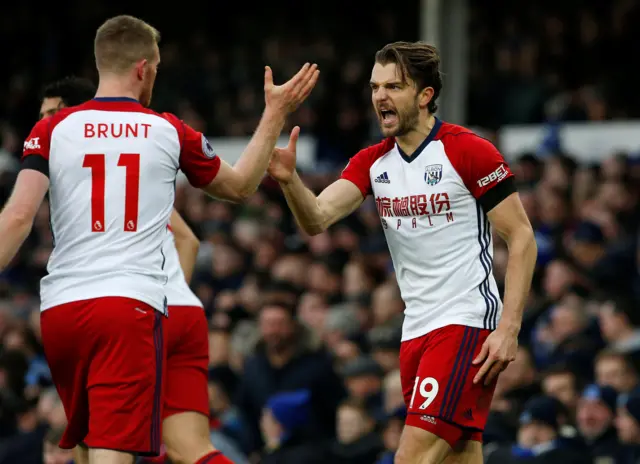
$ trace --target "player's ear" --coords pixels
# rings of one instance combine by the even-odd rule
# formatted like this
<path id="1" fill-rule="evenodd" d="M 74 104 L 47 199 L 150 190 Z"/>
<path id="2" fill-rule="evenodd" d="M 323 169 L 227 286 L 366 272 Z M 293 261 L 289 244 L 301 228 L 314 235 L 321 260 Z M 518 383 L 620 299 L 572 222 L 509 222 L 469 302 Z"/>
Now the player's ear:
<path id="1" fill-rule="evenodd" d="M 431 87 L 426 87 L 419 91 L 418 98 L 419 107 L 422 109 L 426 108 L 429 103 L 433 97 L 434 93 L 434 89 Z"/>
<path id="2" fill-rule="evenodd" d="M 139 80 L 144 80 L 147 70 L 148 61 L 147 59 L 143 59 L 136 63 L 135 67 L 136 71 L 136 75 Z"/>

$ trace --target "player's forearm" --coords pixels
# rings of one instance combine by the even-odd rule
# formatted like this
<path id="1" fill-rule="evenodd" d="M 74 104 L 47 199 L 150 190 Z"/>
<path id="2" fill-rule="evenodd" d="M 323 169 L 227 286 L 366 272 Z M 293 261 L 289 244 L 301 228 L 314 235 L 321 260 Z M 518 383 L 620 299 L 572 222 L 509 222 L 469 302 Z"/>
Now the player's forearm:
<path id="1" fill-rule="evenodd" d="M 518 333 L 520 329 L 522 320 L 524 307 L 527 301 L 535 266 L 537 254 L 537 247 L 532 230 L 528 227 L 524 227 L 507 239 L 508 253 L 508 260 L 505 283 L 504 308 L 499 327 Z"/>
<path id="2" fill-rule="evenodd" d="M 285 123 L 285 115 L 280 112 L 276 112 L 267 108 L 264 112 L 257 128 L 251 140 L 241 156 L 234 166 L 234 170 L 239 174 L 242 180 L 242 184 L 238 193 L 239 198 L 246 198 L 255 193 L 265 174 L 270 160 L 271 155 Z"/>
<path id="3" fill-rule="evenodd" d="M 33 223 L 33 219 L 20 214 L 5 210 L 0 215 L 0 271 L 4 270 L 15 256 L 18 251 L 28 236 L 32 228 Z"/>
<path id="4" fill-rule="evenodd" d="M 308 235 L 316 235 L 326 230 L 327 225 L 322 210 L 319 206 L 317 197 L 311 190 L 306 187 L 295 171 L 290 182 L 286 184 L 280 184 L 288 205 L 298 224 Z"/>

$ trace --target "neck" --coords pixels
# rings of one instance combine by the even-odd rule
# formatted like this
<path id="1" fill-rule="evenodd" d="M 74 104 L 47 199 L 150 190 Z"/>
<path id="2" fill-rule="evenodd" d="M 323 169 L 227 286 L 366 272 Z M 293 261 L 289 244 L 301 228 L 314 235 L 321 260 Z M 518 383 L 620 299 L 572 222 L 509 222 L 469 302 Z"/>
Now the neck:
<path id="1" fill-rule="evenodd" d="M 275 367 L 281 367 L 288 363 L 292 358 L 295 351 L 295 347 L 288 347 L 281 350 L 273 350 L 268 352 L 267 356 L 271 364 Z"/>
<path id="2" fill-rule="evenodd" d="M 429 134 L 435 125 L 435 117 L 428 113 L 420 113 L 419 121 L 415 128 L 404 135 L 396 137 L 396 140 L 403 152 L 411 156 Z"/>
<path id="3" fill-rule="evenodd" d="M 127 81 L 126 77 L 117 75 L 101 75 L 98 88 L 96 94 L 96 98 L 111 97 L 126 97 L 138 100 L 140 96 Z"/>

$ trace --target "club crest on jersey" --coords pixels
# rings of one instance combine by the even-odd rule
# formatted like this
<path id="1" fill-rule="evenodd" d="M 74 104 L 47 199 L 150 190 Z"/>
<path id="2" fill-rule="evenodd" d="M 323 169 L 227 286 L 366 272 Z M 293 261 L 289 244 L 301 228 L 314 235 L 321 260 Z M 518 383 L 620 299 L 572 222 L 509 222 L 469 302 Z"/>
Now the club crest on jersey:
<path id="1" fill-rule="evenodd" d="M 206 137 L 202 134 L 202 149 L 203 153 L 207 158 L 212 159 L 216 156 L 215 152 L 214 152 L 213 148 Z"/>
<path id="2" fill-rule="evenodd" d="M 432 186 L 438 184 L 442 177 L 442 164 L 434 164 L 426 166 L 424 179 L 427 184 Z"/>

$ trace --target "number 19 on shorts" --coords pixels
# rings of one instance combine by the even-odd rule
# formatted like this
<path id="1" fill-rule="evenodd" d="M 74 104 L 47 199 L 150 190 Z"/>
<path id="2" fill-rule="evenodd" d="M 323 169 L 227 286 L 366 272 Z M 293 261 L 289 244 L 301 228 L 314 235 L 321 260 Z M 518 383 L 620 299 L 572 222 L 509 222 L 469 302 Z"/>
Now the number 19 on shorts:
<path id="1" fill-rule="evenodd" d="M 140 171 L 140 154 L 124 153 L 119 155 L 117 166 L 125 169 L 125 194 L 123 231 L 128 232 L 137 232 L 138 218 Z M 85 154 L 82 167 L 91 169 L 92 182 L 91 193 L 91 226 L 92 232 L 105 232 L 105 194 L 106 172 L 106 156 L 102 154 Z"/>
<path id="2" fill-rule="evenodd" d="M 420 396 L 424 401 L 417 408 L 424 411 L 435 399 L 439 390 L 439 385 L 436 379 L 431 377 L 426 377 L 422 379 L 416 376 L 413 391 L 409 408 L 413 408 L 416 394 L 419 391 Z"/>

